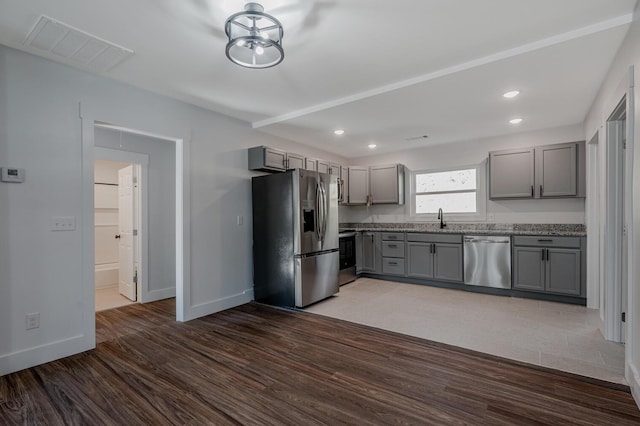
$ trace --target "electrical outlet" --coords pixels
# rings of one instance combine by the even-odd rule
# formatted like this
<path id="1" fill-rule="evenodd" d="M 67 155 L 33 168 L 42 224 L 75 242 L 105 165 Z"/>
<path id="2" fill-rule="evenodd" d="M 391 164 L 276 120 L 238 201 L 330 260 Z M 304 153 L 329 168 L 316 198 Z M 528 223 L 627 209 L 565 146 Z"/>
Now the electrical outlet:
<path id="1" fill-rule="evenodd" d="M 31 313 L 26 315 L 26 329 L 28 330 L 32 329 L 39 328 L 40 322 L 40 316 L 39 312 L 35 312 L 37 313 Z"/>
<path id="2" fill-rule="evenodd" d="M 51 222 L 50 227 L 51 231 L 74 231 L 76 228 L 76 220 L 75 216 L 56 216 L 51 218 Z"/>
<path id="3" fill-rule="evenodd" d="M 243 216 L 239 215 L 241 216 L 237 216 L 237 224 L 238 226 L 242 226 L 243 224 Z"/>
<path id="4" fill-rule="evenodd" d="M 487 216 L 487 221 L 491 222 L 495 221 L 495 215 L 492 213 L 488 213 Z"/>

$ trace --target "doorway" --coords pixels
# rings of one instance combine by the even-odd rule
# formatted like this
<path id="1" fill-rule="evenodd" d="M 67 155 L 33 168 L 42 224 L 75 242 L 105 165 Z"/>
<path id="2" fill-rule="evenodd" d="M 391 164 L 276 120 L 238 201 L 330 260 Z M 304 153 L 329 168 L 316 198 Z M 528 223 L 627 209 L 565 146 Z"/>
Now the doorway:
<path id="1" fill-rule="evenodd" d="M 142 216 L 141 211 L 141 164 L 127 162 L 96 159 L 94 165 L 94 215 L 95 237 L 95 299 L 96 311 L 111 309 L 138 302 L 140 298 L 141 247 L 138 231 L 141 227 Z M 128 157 L 125 153 L 122 157 Z"/>
<path id="2" fill-rule="evenodd" d="M 120 169 L 119 188 L 124 189 L 128 184 L 133 191 L 128 192 L 121 190 L 118 195 L 121 205 L 133 204 L 136 217 L 134 217 L 129 207 L 126 214 L 119 207 L 118 251 L 123 258 L 121 263 L 127 265 L 120 271 L 119 292 L 141 303 L 176 297 L 176 248 L 177 234 L 175 226 L 176 222 L 176 163 L 175 142 L 135 133 L 103 124 L 96 124 L 94 136 L 94 158 L 99 159 L 116 161 L 140 165 L 137 171 L 135 167 Z M 128 226 L 135 222 L 137 226 Z"/>

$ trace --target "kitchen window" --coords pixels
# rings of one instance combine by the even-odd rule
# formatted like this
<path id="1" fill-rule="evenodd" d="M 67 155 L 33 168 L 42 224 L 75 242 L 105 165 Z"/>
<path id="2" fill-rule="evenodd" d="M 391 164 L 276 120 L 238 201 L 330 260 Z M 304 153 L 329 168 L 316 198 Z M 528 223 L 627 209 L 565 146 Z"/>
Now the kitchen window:
<path id="1" fill-rule="evenodd" d="M 485 218 L 486 194 L 485 190 L 486 184 L 486 162 L 476 165 L 444 169 L 416 171 L 412 173 L 412 216 L 430 219 L 436 217 L 439 207 L 443 210 L 446 218 L 461 220 L 476 220 Z"/>

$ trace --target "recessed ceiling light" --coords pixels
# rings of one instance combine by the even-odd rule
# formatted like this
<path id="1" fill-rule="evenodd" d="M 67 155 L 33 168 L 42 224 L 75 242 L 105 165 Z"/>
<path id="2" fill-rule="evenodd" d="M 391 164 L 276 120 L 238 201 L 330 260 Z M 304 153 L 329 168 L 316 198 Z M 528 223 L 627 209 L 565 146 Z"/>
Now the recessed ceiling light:
<path id="1" fill-rule="evenodd" d="M 514 124 L 519 124 L 524 120 L 521 118 L 514 118 L 509 121 L 510 123 L 516 125 Z"/>
<path id="2" fill-rule="evenodd" d="M 370 144 L 369 143 L 368 148 L 373 149 L 374 149 L 378 146 L 375 144 Z"/>
<path id="3" fill-rule="evenodd" d="M 344 130 L 340 129 L 334 131 L 334 134 L 339 136 L 344 134 L 345 132 Z"/>
<path id="4" fill-rule="evenodd" d="M 503 97 L 508 98 L 513 98 L 519 95 L 520 92 L 516 90 L 512 91 L 510 91 L 503 94 Z"/>

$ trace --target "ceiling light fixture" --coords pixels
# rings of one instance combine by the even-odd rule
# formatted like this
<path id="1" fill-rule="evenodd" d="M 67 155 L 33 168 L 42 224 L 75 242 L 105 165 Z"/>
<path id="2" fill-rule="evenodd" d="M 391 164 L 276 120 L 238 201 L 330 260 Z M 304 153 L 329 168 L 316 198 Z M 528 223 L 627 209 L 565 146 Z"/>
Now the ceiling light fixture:
<path id="1" fill-rule="evenodd" d="M 370 149 L 374 149 L 378 146 L 375 144 L 369 144 L 368 147 Z"/>
<path id="2" fill-rule="evenodd" d="M 282 62 L 284 55 L 282 47 L 283 28 L 281 23 L 271 15 L 264 13 L 264 9 L 259 3 L 249 2 L 244 6 L 244 11 L 231 15 L 225 23 L 225 32 L 228 38 L 228 42 L 226 46 L 226 55 L 233 62 L 241 66 L 249 68 L 266 68 L 274 66 Z"/>
<path id="3" fill-rule="evenodd" d="M 514 118 L 509 121 L 512 124 L 517 125 L 515 124 L 519 124 L 524 120 L 521 118 Z"/>
<path id="4" fill-rule="evenodd" d="M 339 136 L 344 134 L 345 132 L 344 130 L 340 129 L 334 131 L 334 134 Z"/>
<path id="5" fill-rule="evenodd" d="M 503 97 L 508 98 L 513 98 L 519 95 L 520 92 L 516 90 L 512 91 L 510 91 L 503 94 Z"/>

